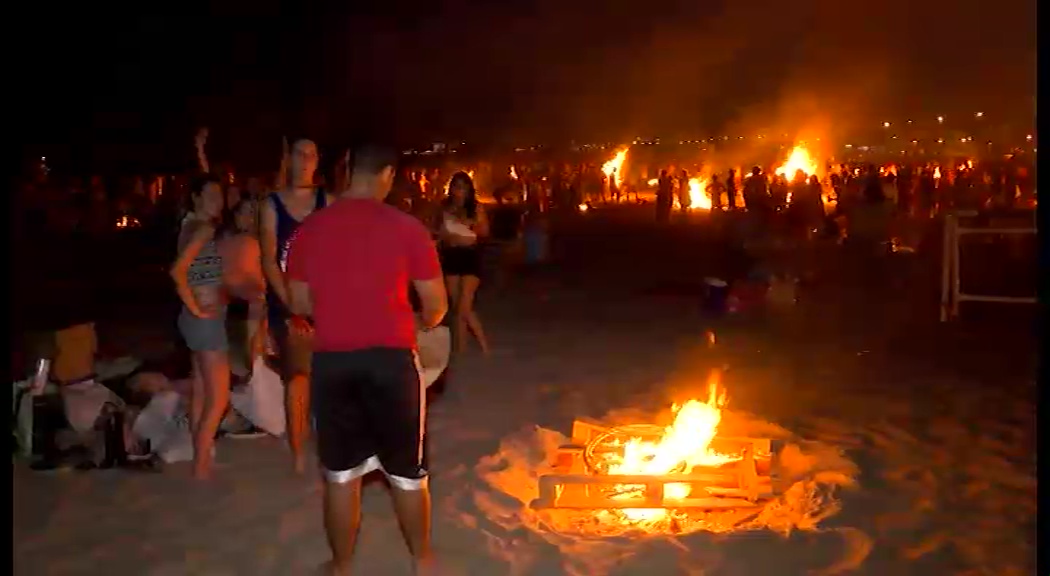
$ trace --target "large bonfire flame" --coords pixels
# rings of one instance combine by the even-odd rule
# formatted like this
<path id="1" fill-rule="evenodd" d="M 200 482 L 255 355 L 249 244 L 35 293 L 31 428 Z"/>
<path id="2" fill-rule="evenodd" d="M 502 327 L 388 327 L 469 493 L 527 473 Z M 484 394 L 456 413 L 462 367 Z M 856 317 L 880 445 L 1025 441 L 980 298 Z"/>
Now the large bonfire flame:
<path id="1" fill-rule="evenodd" d="M 707 192 L 708 180 L 697 177 L 689 178 L 689 196 L 692 209 L 709 210 L 712 208 L 712 200 L 710 196 Z"/>
<path id="2" fill-rule="evenodd" d="M 674 406 L 675 418 L 658 439 L 649 440 L 639 437 L 631 437 L 624 443 L 622 453 L 610 453 L 605 457 L 606 473 L 612 475 L 651 475 L 688 474 L 698 467 L 715 467 L 741 459 L 739 455 L 719 454 L 709 447 L 715 437 L 727 396 L 723 389 L 719 394 L 718 377 L 716 373 L 710 380 L 708 398 L 705 403 L 693 398 L 681 406 Z M 625 509 L 621 511 L 628 520 L 636 522 L 651 522 L 663 519 L 669 514 L 669 509 Z M 671 483 L 664 486 L 664 498 L 669 499 L 683 499 L 690 495 L 691 485 Z M 620 492 L 615 498 L 627 498 L 634 495 L 629 486 L 619 486 Z"/>
<path id="3" fill-rule="evenodd" d="M 776 175 L 783 176 L 789 179 L 793 178 L 798 170 L 800 170 L 805 173 L 807 177 L 817 174 L 818 164 L 808 151 L 805 146 L 800 144 L 795 146 L 792 150 L 787 159 L 780 167 L 775 170 Z"/>
<path id="4" fill-rule="evenodd" d="M 623 148 L 611 159 L 603 164 L 602 171 L 607 177 L 614 178 L 616 186 L 621 186 L 623 179 L 623 167 L 627 154 L 629 148 Z"/>

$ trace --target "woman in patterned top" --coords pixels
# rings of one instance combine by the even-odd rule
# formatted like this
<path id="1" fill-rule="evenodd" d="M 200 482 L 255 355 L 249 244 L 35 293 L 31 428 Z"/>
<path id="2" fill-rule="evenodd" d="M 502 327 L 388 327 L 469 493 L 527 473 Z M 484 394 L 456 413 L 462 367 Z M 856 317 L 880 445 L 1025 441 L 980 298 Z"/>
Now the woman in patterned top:
<path id="1" fill-rule="evenodd" d="M 226 310 L 223 286 L 223 263 L 216 244 L 215 233 L 225 205 L 223 192 L 217 178 L 206 176 L 194 182 L 190 189 L 191 211 L 183 221 L 178 240 L 178 255 L 170 271 L 183 306 L 178 319 L 179 330 L 192 354 L 190 424 L 194 447 L 194 478 L 207 479 L 211 474 L 215 436 L 229 400 L 229 362 L 225 320 Z"/>

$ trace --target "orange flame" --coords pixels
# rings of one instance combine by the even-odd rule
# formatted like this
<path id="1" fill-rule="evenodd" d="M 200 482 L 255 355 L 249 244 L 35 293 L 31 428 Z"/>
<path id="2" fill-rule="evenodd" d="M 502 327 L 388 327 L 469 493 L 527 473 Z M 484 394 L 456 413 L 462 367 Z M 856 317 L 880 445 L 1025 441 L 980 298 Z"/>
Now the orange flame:
<path id="1" fill-rule="evenodd" d="M 518 180 L 519 179 L 515 166 L 511 165 L 509 169 L 509 174 L 510 178 L 514 180 Z"/>
<path id="2" fill-rule="evenodd" d="M 697 177 L 689 178 L 689 194 L 691 209 L 711 210 L 712 206 L 712 200 L 710 196 L 707 192 L 708 180 Z"/>
<path id="3" fill-rule="evenodd" d="M 816 174 L 818 169 L 818 164 L 805 147 L 801 144 L 795 146 L 792 150 L 787 159 L 780 167 L 775 170 L 775 174 L 790 179 L 794 177 L 796 171 L 801 170 L 805 173 L 807 177 Z"/>
<path id="4" fill-rule="evenodd" d="M 614 178 L 617 186 L 621 186 L 623 179 L 623 170 L 622 170 L 629 148 L 623 148 L 610 160 L 603 164 L 602 171 L 607 177 Z"/>
<path id="5" fill-rule="evenodd" d="M 667 475 L 677 473 L 690 474 L 696 467 L 715 467 L 740 459 L 738 456 L 717 453 L 709 447 L 716 435 L 726 400 L 725 390 L 719 391 L 717 372 L 709 381 L 708 399 L 705 403 L 693 398 L 681 406 L 674 406 L 675 416 L 674 422 L 666 428 L 659 440 L 649 441 L 636 437 L 627 440 L 623 447 L 622 457 L 610 462 L 608 475 Z M 622 512 L 632 521 L 651 521 L 660 519 L 668 514 L 667 509 L 626 509 Z M 691 489 L 688 483 L 669 483 L 664 486 L 664 496 L 668 499 L 682 499 L 688 497 Z M 630 494 L 621 494 L 620 498 L 627 498 Z"/>

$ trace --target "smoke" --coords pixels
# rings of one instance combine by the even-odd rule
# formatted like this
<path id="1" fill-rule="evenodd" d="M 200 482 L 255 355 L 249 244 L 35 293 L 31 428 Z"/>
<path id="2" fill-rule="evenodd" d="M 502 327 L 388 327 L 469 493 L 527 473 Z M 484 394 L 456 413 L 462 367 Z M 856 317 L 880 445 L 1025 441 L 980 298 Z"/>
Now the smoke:
<path id="1" fill-rule="evenodd" d="M 966 108 L 1002 100 L 999 89 L 992 96 L 980 80 L 983 68 L 995 69 L 993 76 L 1003 86 L 1025 86 L 1025 73 L 1003 72 L 1027 62 L 1024 41 L 1010 39 L 1012 58 L 995 48 L 959 43 L 958 34 L 1011 36 L 1011 19 L 1031 11 L 1031 0 L 1004 0 L 1014 7 L 987 17 L 988 27 L 982 27 L 981 9 L 942 2 L 919 9 L 903 1 L 841 3 L 830 0 L 725 2 L 670 5 L 660 0 L 627 9 L 583 0 L 567 8 L 562 3 L 542 2 L 525 19 L 493 26 L 515 49 L 499 48 L 505 62 L 525 58 L 529 62 L 505 67 L 516 78 L 514 95 L 506 100 L 504 127 L 521 132 L 569 137 L 592 136 L 623 142 L 638 136 L 660 135 L 669 138 L 717 134 L 787 133 L 797 138 L 836 140 L 854 132 L 877 127 L 882 120 L 924 108 Z M 951 72 L 960 61 L 975 67 L 960 73 Z"/>

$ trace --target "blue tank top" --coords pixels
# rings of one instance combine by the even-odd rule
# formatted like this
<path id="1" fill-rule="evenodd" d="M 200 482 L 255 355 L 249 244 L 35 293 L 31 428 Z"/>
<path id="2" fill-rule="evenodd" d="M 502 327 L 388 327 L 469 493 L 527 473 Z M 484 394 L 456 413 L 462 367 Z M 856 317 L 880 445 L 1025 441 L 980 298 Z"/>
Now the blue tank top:
<path id="1" fill-rule="evenodd" d="M 277 193 L 272 193 L 270 197 L 276 213 L 276 254 L 278 265 L 282 272 L 287 271 L 287 259 L 290 242 L 302 221 L 295 219 L 288 211 L 280 197 Z M 267 304 L 271 313 L 278 312 L 287 313 L 283 304 L 275 293 L 268 286 L 267 293 Z M 327 198 L 323 189 L 317 188 L 315 192 L 315 202 L 314 211 L 320 210 L 326 206 Z"/>

